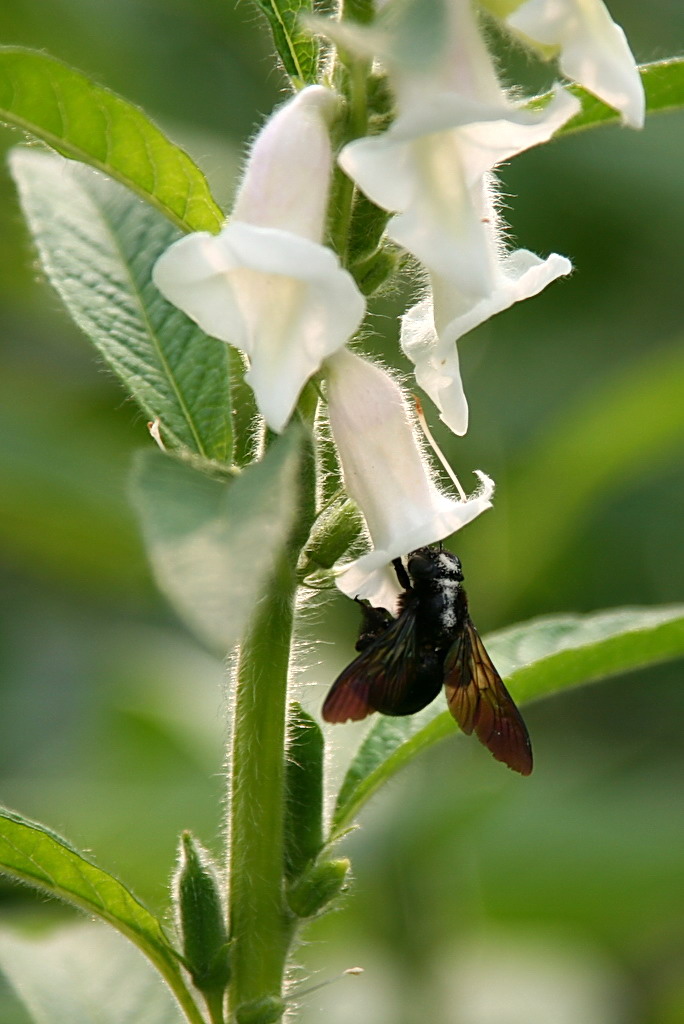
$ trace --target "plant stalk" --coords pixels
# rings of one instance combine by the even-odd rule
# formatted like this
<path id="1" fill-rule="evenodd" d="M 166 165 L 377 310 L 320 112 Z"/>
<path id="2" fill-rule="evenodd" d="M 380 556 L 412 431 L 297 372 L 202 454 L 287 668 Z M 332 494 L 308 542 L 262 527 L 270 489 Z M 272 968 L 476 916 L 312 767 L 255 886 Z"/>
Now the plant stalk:
<path id="1" fill-rule="evenodd" d="M 284 758 L 286 701 L 296 579 L 290 557 L 286 553 L 279 561 L 268 591 L 260 605 L 241 650 L 238 667 L 233 749 L 232 753 L 230 885 L 231 970 L 230 999 L 232 1010 L 245 1003 L 280 994 L 291 929 L 283 898 L 283 848 Z"/>
<path id="2" fill-rule="evenodd" d="M 284 849 L 285 759 L 287 692 L 297 584 L 296 566 L 299 553 L 307 538 L 314 511 L 315 489 L 313 453 L 310 437 L 306 443 L 299 478 L 300 499 L 296 522 L 289 542 L 282 552 L 265 593 L 257 607 L 241 647 L 238 664 L 231 768 L 229 909 L 231 942 L 231 978 L 229 996 L 231 1013 L 244 1004 L 280 996 L 294 923 L 284 899 Z"/>

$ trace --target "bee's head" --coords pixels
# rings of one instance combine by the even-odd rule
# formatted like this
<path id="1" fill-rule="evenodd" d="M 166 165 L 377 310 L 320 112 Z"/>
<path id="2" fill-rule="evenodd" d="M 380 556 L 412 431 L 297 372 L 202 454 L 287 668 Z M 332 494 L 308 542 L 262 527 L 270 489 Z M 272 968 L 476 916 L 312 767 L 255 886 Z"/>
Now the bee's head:
<path id="1" fill-rule="evenodd" d="M 443 549 L 432 547 L 424 547 L 411 552 L 407 557 L 407 567 L 409 575 L 414 583 L 421 583 L 433 580 L 443 580 L 448 579 L 460 582 L 464 580 L 460 560 L 453 554 Z"/>

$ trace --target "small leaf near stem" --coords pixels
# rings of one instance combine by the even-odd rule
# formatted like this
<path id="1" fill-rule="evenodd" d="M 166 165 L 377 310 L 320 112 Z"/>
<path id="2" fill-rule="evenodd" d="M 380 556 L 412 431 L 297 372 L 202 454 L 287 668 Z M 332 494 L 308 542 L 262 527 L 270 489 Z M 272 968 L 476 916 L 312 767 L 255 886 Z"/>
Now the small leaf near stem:
<path id="1" fill-rule="evenodd" d="M 284 844 L 283 831 L 285 710 L 294 609 L 295 577 L 291 559 L 287 553 L 280 558 L 266 594 L 242 644 L 238 666 L 231 783 L 230 919 L 233 944 L 230 1002 L 232 1007 L 279 995 L 292 930 L 282 897 Z"/>

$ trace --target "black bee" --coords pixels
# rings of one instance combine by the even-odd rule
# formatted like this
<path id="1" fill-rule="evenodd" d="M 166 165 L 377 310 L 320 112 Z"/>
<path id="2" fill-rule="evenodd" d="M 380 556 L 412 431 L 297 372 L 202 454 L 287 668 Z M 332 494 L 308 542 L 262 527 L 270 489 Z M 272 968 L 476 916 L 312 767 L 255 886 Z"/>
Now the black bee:
<path id="1" fill-rule="evenodd" d="M 469 616 L 460 559 L 439 547 L 422 547 L 408 554 L 406 569 L 400 558 L 392 562 L 403 591 L 399 599 L 400 612 L 395 619 L 387 610 L 360 603 L 364 617 L 356 649 L 361 653 L 334 681 L 323 706 L 323 719 L 332 723 L 363 719 L 374 711 L 393 716 L 410 715 L 430 704 L 444 684 L 449 710 L 464 733 L 474 733 L 496 758 L 524 776 L 532 773 L 532 751 L 527 729 L 519 712 L 492 663 Z"/>

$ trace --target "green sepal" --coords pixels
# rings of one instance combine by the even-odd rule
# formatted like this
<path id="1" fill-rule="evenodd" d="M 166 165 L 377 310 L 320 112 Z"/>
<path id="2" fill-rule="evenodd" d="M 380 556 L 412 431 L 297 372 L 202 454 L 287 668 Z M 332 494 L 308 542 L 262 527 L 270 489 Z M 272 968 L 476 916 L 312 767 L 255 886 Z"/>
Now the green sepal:
<path id="1" fill-rule="evenodd" d="M 304 553 L 309 565 L 318 568 L 329 569 L 344 555 L 359 536 L 363 528 L 362 516 L 354 502 L 347 500 L 336 504 L 319 516 L 314 525 Z"/>
<path id="2" fill-rule="evenodd" d="M 228 344 L 228 357 L 231 405 L 231 420 L 233 445 L 232 460 L 235 466 L 243 468 L 255 461 L 262 450 L 265 432 L 265 425 L 257 407 L 253 391 L 244 378 L 248 367 L 248 361 L 242 352 Z"/>
<path id="3" fill-rule="evenodd" d="M 280 997 L 272 996 L 246 1003 L 238 1007 L 235 1013 L 236 1024 L 276 1024 L 282 1017 L 286 1007 L 285 1003 Z"/>
<path id="4" fill-rule="evenodd" d="M 219 885 L 217 870 L 207 851 L 194 839 L 188 830 L 181 834 L 178 866 L 174 879 L 174 900 L 179 929 L 182 941 L 184 961 L 196 988 L 206 996 L 220 994 L 225 991 L 230 977 L 229 952 L 229 939 L 226 926 L 226 913 Z"/>
<path id="5" fill-rule="evenodd" d="M 301 876 L 290 888 L 287 895 L 288 904 L 292 912 L 300 918 L 310 918 L 321 912 L 326 906 L 340 894 L 346 881 L 350 867 L 350 861 L 346 858 L 327 860 L 316 863 Z"/>
<path id="6" fill-rule="evenodd" d="M 284 852 L 285 874 L 288 879 L 297 878 L 318 855 L 323 847 L 323 776 L 324 742 L 322 731 L 314 719 L 298 704 L 294 702 L 290 706 L 287 753 Z"/>
<path id="7" fill-rule="evenodd" d="M 364 195 L 358 191 L 353 206 L 348 253 L 351 267 L 366 260 L 376 254 L 380 247 L 382 239 L 390 214 L 373 203 Z"/>
<path id="8" fill-rule="evenodd" d="M 382 287 L 388 283 L 400 267 L 402 260 L 402 256 L 396 249 L 387 247 L 381 250 L 369 259 L 353 267 L 352 272 L 358 286 L 364 296 L 368 297 L 379 291 Z"/>
<path id="9" fill-rule="evenodd" d="M 375 4 L 374 0 L 344 0 L 342 8 L 342 18 L 351 21 L 361 24 L 367 24 L 373 21 L 375 14 Z"/>
<path id="10" fill-rule="evenodd" d="M 386 122 L 393 118 L 395 113 L 395 101 L 394 94 L 390 86 L 389 79 L 386 73 L 374 73 L 368 76 L 366 84 L 368 111 L 370 120 L 371 134 L 376 134 L 387 126 Z"/>

